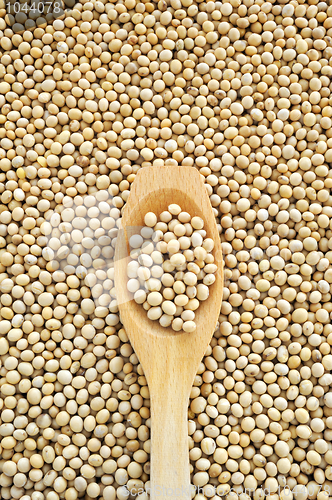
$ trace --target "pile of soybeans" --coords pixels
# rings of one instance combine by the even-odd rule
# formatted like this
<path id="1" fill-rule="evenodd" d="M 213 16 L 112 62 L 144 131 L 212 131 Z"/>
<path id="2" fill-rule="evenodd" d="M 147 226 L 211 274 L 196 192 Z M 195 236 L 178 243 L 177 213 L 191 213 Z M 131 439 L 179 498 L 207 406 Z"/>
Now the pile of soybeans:
<path id="1" fill-rule="evenodd" d="M 173 331 L 191 333 L 196 330 L 195 316 L 201 301 L 207 300 L 209 296 L 209 288 L 215 281 L 215 274 L 217 269 L 212 252 L 214 245 L 213 239 L 207 238 L 203 219 L 197 216 L 192 217 L 189 213 L 183 211 L 178 204 L 170 204 L 167 209 L 161 213 L 158 219 L 155 213 L 151 212 L 146 213 L 144 219 L 145 226 L 141 228 L 140 233 L 132 235 L 129 239 L 130 256 L 127 268 L 127 289 L 131 292 L 136 303 L 141 304 L 150 320 L 157 321 L 164 328 L 170 327 Z"/>
<path id="2" fill-rule="evenodd" d="M 122 212 L 138 170 L 147 166 L 184 165 L 200 170 L 217 220 L 224 256 L 225 289 L 218 325 L 193 384 L 188 415 L 191 476 L 194 500 L 279 500 L 328 500 L 332 495 L 332 298 L 332 167 L 332 0 L 158 0 L 80 0 L 61 18 L 30 31 L 14 33 L 6 16 L 6 1 L 0 0 L 0 493 L 1 500 L 123 500 L 148 500 L 150 463 L 150 401 L 146 379 L 119 318 L 114 287 L 114 243 Z M 72 247 L 63 233 L 72 235 Z"/>

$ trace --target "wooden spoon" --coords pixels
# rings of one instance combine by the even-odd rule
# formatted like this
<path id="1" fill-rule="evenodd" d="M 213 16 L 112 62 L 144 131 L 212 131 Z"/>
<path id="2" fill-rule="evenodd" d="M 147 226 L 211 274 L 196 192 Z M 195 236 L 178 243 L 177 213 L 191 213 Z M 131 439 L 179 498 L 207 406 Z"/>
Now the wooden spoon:
<path id="1" fill-rule="evenodd" d="M 178 497 L 182 500 L 190 500 L 189 448 L 188 443 L 188 408 L 189 396 L 196 373 L 216 327 L 221 307 L 223 287 L 223 265 L 220 240 L 213 212 L 202 177 L 196 169 L 191 167 L 147 167 L 140 169 L 133 184 L 122 218 L 122 229 L 118 236 L 115 255 L 115 283 L 121 319 L 142 366 L 148 384 L 151 402 L 151 500 L 163 500 Z M 143 307 L 135 302 L 132 295 L 127 289 L 127 265 L 130 259 L 128 241 L 132 234 L 137 234 L 144 225 L 144 217 L 147 212 L 154 212 L 158 217 L 172 202 L 181 206 L 182 210 L 202 218 L 207 235 L 215 241 L 213 253 L 218 269 L 215 282 L 210 288 L 210 295 L 208 299 L 200 303 L 195 320 L 197 327 L 194 333 L 175 332 L 170 328 L 161 327 L 159 322 L 149 320 Z"/>

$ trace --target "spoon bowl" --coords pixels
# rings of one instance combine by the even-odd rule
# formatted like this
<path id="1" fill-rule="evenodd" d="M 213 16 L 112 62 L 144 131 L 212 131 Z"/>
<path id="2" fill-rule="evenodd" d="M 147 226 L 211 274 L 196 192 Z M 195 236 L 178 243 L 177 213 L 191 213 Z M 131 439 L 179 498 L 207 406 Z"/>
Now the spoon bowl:
<path id="1" fill-rule="evenodd" d="M 179 497 L 183 500 L 191 500 L 189 465 L 188 430 L 187 416 L 190 391 L 200 363 L 215 330 L 220 312 L 223 287 L 223 262 L 219 235 L 211 205 L 202 177 L 196 169 L 191 167 L 145 167 L 139 171 L 133 184 L 121 221 L 122 226 L 117 239 L 115 257 L 115 283 L 121 320 L 143 368 L 150 392 L 151 408 L 151 500 Z M 180 205 L 182 210 L 193 216 L 201 216 L 208 237 L 213 239 L 215 244 L 212 252 L 217 266 L 216 280 L 209 288 L 209 298 L 201 303 L 195 314 L 196 329 L 193 333 L 175 332 L 171 327 L 165 328 L 156 321 L 150 320 L 142 306 L 133 300 L 133 295 L 127 289 L 127 265 L 130 260 L 129 251 L 129 239 L 133 234 L 137 234 L 144 225 L 144 217 L 147 212 L 153 212 L 158 216 L 172 203 Z"/>

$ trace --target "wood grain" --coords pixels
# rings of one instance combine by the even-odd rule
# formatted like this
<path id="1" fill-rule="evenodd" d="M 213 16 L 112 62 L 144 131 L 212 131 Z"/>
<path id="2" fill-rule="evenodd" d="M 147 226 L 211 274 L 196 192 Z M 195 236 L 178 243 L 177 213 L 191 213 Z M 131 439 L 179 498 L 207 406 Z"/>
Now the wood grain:
<path id="1" fill-rule="evenodd" d="M 184 500 L 191 500 L 190 487 L 187 414 L 190 390 L 199 365 L 212 337 L 219 317 L 223 290 L 223 274 L 221 245 L 215 219 L 202 177 L 196 169 L 191 167 L 145 167 L 138 172 L 123 214 L 122 227 L 117 240 L 115 259 L 115 282 L 120 313 L 122 322 L 143 368 L 149 388 L 151 401 L 151 500 L 163 500 L 177 498 Z M 197 327 L 194 333 L 175 332 L 170 328 L 162 328 L 158 322 L 149 320 L 144 309 L 133 300 L 132 295 L 127 289 L 128 240 L 132 234 L 137 234 L 144 223 L 144 215 L 151 210 L 158 216 L 171 203 L 178 203 L 185 212 L 202 217 L 208 237 L 213 238 L 215 245 L 213 252 L 218 269 L 215 283 L 211 286 L 209 299 L 200 303 L 195 320 Z"/>

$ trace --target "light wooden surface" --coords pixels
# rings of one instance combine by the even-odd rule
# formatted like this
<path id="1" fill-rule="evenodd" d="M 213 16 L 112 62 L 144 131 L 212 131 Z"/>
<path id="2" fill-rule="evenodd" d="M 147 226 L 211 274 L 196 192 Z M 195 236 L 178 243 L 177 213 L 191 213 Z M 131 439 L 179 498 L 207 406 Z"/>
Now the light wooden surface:
<path id="1" fill-rule="evenodd" d="M 176 498 L 183 500 L 190 500 L 190 485 L 188 439 L 188 419 L 187 415 L 190 390 L 199 365 L 212 337 L 219 316 L 222 298 L 223 284 L 222 256 L 220 240 L 210 202 L 201 176 L 197 170 L 191 167 L 145 167 L 138 172 L 123 214 L 122 223 L 123 231 L 119 231 L 115 257 L 115 280 L 121 320 L 142 365 L 149 387 L 151 402 L 151 500 L 168 500 Z M 146 311 L 132 299 L 132 295 L 127 289 L 128 238 L 144 225 L 144 215 L 151 210 L 158 216 L 171 203 L 178 203 L 185 212 L 202 217 L 207 236 L 213 238 L 215 245 L 213 252 L 218 269 L 215 283 L 211 286 L 208 300 L 201 302 L 195 320 L 197 327 L 194 333 L 175 332 L 170 328 L 162 328 L 157 321 L 152 321 L 147 318 Z"/>

